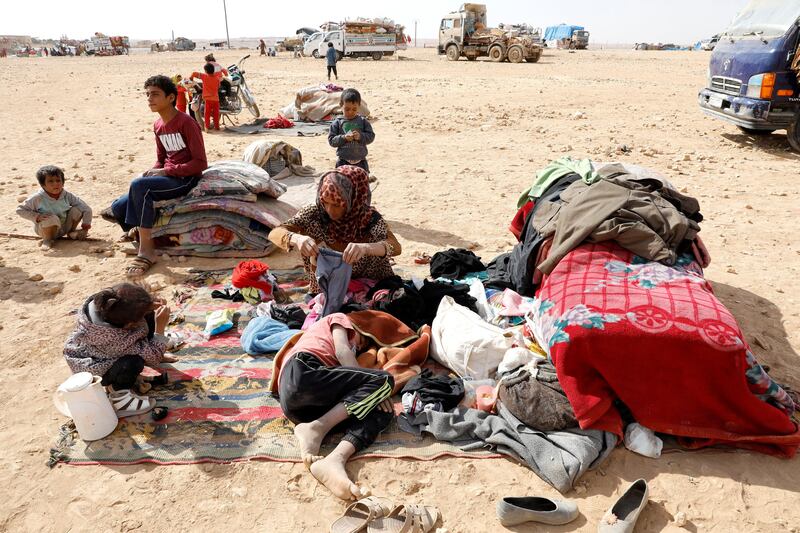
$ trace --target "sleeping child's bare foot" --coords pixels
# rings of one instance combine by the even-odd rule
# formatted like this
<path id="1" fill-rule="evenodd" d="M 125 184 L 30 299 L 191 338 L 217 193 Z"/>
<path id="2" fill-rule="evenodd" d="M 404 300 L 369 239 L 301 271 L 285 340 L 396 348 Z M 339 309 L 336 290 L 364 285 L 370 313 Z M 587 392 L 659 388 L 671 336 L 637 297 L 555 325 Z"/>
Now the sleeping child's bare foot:
<path id="1" fill-rule="evenodd" d="M 327 456 L 311 464 L 310 469 L 312 474 L 316 479 L 336 496 L 344 500 L 350 500 L 359 499 L 364 496 L 361 488 L 350 480 L 345 469 L 345 464 L 348 456 L 342 455 L 337 449 Z"/>
<path id="2" fill-rule="evenodd" d="M 302 460 L 307 468 L 314 462 L 320 459 L 319 451 L 323 440 L 327 432 L 323 432 L 320 424 L 315 421 L 310 423 L 302 423 L 295 426 L 294 433 L 299 442 L 300 452 Z"/>

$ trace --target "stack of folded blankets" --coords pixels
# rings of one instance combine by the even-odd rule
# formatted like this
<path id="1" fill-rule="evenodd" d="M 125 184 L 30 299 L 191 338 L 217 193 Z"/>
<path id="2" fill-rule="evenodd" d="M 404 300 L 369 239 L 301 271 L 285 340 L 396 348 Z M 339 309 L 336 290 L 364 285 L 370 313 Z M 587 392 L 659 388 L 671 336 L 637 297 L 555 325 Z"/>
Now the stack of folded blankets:
<path id="1" fill-rule="evenodd" d="M 273 252 L 274 246 L 268 239 L 269 231 L 295 214 L 297 210 L 295 206 L 278 199 L 287 189 L 285 185 L 273 179 L 266 170 L 253 163 L 232 160 L 214 163 L 204 172 L 197 186 L 185 197 L 156 203 L 159 213 L 153 229 L 153 236 L 158 247 L 173 255 L 188 255 L 204 257 L 261 257 Z"/>

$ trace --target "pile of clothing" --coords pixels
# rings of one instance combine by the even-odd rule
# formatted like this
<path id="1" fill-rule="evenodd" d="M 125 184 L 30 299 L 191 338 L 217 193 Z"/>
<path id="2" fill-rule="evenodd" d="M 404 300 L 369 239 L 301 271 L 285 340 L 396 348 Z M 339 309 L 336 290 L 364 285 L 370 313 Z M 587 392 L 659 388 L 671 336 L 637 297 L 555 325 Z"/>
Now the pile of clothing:
<path id="1" fill-rule="evenodd" d="M 341 93 L 344 89 L 327 83 L 305 87 L 297 91 L 295 101 L 284 108 L 279 112 L 283 117 L 296 121 L 312 122 L 329 121 L 342 114 L 341 101 Z M 366 102 L 362 100 L 358 113 L 366 118 L 370 114 Z"/>

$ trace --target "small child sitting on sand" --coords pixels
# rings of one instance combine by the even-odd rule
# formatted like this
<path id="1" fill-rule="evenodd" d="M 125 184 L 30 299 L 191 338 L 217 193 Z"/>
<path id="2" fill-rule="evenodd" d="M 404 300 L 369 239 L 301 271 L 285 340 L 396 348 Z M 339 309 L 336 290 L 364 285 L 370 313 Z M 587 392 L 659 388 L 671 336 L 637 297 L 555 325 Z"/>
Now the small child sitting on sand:
<path id="1" fill-rule="evenodd" d="M 135 394 L 132 390 L 145 366 L 156 367 L 163 362 L 176 362 L 175 358 L 164 355 L 169 343 L 164 333 L 169 320 L 169 309 L 162 300 L 155 299 L 142 287 L 128 283 L 122 283 L 101 291 L 89 297 L 79 311 L 77 325 L 65 343 L 64 354 L 67 363 L 73 373 L 87 371 L 102 378 L 102 384 L 108 388 L 109 397 L 119 418 L 145 413 L 153 409 L 155 403 L 151 398 Z M 150 382 L 164 384 L 165 375 Z"/>
<path id="2" fill-rule="evenodd" d="M 33 222 L 35 233 L 43 239 L 41 245 L 43 249 L 48 250 L 52 248 L 56 239 L 66 236 L 74 240 L 80 240 L 85 239 L 91 226 L 92 216 L 92 210 L 84 201 L 64 189 L 65 176 L 63 170 L 56 166 L 48 165 L 39 169 L 36 174 L 38 182 L 42 189 L 20 204 L 16 211 L 18 215 Z M 82 229 L 76 230 L 80 222 Z"/>
<path id="3" fill-rule="evenodd" d="M 395 416 L 390 398 L 395 381 L 388 372 L 360 367 L 355 357 L 366 341 L 353 327 L 348 317 L 341 313 L 334 313 L 318 321 L 305 332 L 293 346 L 287 346 L 276 356 L 271 389 L 278 392 L 281 407 L 286 417 L 296 424 L 294 433 L 298 440 L 302 459 L 315 478 L 339 498 L 346 500 L 358 499 L 365 495 L 361 488 L 350 480 L 345 469 L 346 462 L 355 453 L 371 445 L 381 431 L 385 429 Z M 344 436 L 331 453 L 324 458 L 318 455 L 324 437 L 337 425 L 344 432 Z"/>

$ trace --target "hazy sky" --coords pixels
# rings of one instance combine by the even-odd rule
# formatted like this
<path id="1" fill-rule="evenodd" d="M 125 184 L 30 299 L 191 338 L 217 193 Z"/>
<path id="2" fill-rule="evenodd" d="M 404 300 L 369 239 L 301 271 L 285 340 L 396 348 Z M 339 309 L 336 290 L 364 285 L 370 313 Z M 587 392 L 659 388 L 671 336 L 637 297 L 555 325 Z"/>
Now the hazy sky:
<path id="1" fill-rule="evenodd" d="M 748 0 L 551 0 L 543 1 L 487 0 L 489 24 L 525 22 L 540 27 L 561 23 L 584 25 L 592 34 L 592 41 L 613 43 L 660 42 L 691 43 L 723 30 Z M 30 2 L 17 0 L 3 3 L 0 19 L 0 34 L 18 34 L 55 39 L 65 33 L 72 38 L 87 38 L 97 31 L 112 35 L 127 35 L 135 39 L 169 40 L 171 34 L 197 39 L 225 37 L 223 0 L 165 1 L 109 0 L 99 1 L 35 0 Z M 231 37 L 291 36 L 298 27 L 306 26 L 315 27 L 325 21 L 339 21 L 347 18 L 384 16 L 405 25 L 413 37 L 414 20 L 418 21 L 418 38 L 436 38 L 440 16 L 459 7 L 459 0 L 395 0 L 391 2 L 371 0 L 298 0 L 289 2 L 269 0 L 227 0 L 228 22 Z"/>

